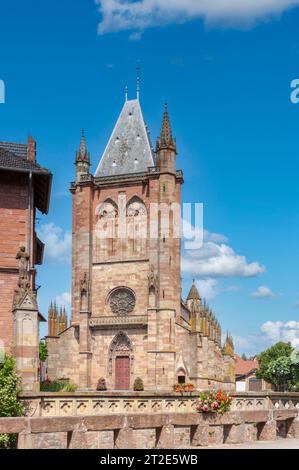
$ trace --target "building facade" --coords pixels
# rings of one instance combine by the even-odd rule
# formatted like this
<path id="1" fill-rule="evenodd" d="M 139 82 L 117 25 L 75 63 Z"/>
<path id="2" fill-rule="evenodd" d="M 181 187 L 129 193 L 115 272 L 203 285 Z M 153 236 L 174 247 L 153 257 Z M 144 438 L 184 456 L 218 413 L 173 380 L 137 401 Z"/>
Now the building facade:
<path id="1" fill-rule="evenodd" d="M 236 383 L 236 392 L 256 392 L 268 390 L 272 389 L 271 385 L 266 382 L 262 379 L 256 378 L 256 373 L 259 368 L 259 364 L 257 359 L 249 360 L 244 359 L 236 354 L 235 357 L 235 361 Z"/>
<path id="2" fill-rule="evenodd" d="M 18 371 L 22 376 L 24 388 L 30 390 L 38 388 L 38 341 L 39 321 L 46 321 L 38 311 L 36 296 L 36 266 L 42 264 L 44 244 L 37 238 L 35 227 L 37 209 L 44 214 L 48 213 L 50 197 L 52 176 L 50 172 L 38 164 L 36 160 L 36 142 L 29 136 L 27 145 L 8 142 L 0 142 L 0 291 L 1 295 L 0 310 L 0 339 L 2 348 L 8 353 L 12 354 L 16 357 Z"/>
<path id="3" fill-rule="evenodd" d="M 221 346 L 221 328 L 211 311 L 202 302 L 194 284 L 186 301 L 181 298 L 181 272 L 180 209 L 183 174 L 176 166 L 177 153 L 176 142 L 172 134 L 167 107 L 165 109 L 162 127 L 155 151 L 152 147 L 139 100 L 126 100 L 95 174 L 90 174 L 90 157 L 83 132 L 76 158 L 76 180 L 71 186 L 73 203 L 72 302 L 71 326 L 55 336 L 49 331 L 47 342 L 49 351 L 48 374 L 50 378 L 69 378 L 78 384 L 81 389 L 95 389 L 100 378 L 104 378 L 108 389 L 128 390 L 133 388 L 135 379 L 140 376 L 146 390 L 169 390 L 177 382 L 192 382 L 197 388 L 218 387 L 234 388 L 234 356 L 232 339 L 227 337 L 225 345 Z"/>

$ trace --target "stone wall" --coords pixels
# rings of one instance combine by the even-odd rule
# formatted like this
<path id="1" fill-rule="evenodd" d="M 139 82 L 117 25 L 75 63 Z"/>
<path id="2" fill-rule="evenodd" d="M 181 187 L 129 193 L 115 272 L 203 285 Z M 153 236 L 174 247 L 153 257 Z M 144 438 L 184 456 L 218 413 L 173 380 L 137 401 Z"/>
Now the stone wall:
<path id="1" fill-rule="evenodd" d="M 70 378 L 74 383 L 79 384 L 78 358 L 79 354 L 79 342 L 76 336 L 76 327 L 71 327 L 66 330 L 58 337 L 47 337 L 48 356 L 47 363 L 47 372 L 48 376 L 51 380 L 62 378 Z"/>
<path id="2" fill-rule="evenodd" d="M 136 448 L 145 449 L 167 449 L 197 447 L 226 444 L 234 444 L 259 440 L 274 440 L 278 437 L 299 437 L 299 429 L 298 410 L 294 411 L 286 410 L 282 411 L 251 411 L 229 412 L 222 417 L 195 413 L 149 414 L 141 414 L 90 416 L 55 418 L 0 418 L 0 433 L 13 433 L 18 434 L 18 449 L 132 449 Z"/>

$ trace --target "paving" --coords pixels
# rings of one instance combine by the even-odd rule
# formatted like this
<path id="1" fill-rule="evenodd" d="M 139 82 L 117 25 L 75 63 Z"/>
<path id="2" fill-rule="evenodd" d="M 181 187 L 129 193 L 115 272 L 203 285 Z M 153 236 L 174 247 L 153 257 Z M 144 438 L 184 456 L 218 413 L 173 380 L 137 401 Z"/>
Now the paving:
<path id="1" fill-rule="evenodd" d="M 226 445 L 224 444 L 220 446 L 215 446 L 203 447 L 200 449 L 229 449 L 227 450 L 236 449 L 299 449 L 299 439 L 293 439 L 289 438 L 287 439 L 278 439 L 275 441 L 259 441 L 247 443 L 238 444 L 234 445 Z M 196 448 L 199 449 L 199 447 Z"/>

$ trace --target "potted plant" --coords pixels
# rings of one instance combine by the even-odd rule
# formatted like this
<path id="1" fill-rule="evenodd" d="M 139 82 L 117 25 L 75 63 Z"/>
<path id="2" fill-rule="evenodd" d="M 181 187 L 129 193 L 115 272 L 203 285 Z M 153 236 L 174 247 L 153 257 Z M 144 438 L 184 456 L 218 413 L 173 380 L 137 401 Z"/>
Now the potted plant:
<path id="1" fill-rule="evenodd" d="M 144 385 L 142 379 L 139 377 L 137 377 L 134 383 L 134 391 L 144 391 Z"/>
<path id="2" fill-rule="evenodd" d="M 174 384 L 173 388 L 174 392 L 178 393 L 182 393 L 184 391 L 183 389 L 183 385 L 178 383 Z"/>
<path id="3" fill-rule="evenodd" d="M 232 398 L 227 392 L 220 390 L 216 392 L 214 391 L 202 392 L 197 402 L 196 409 L 198 412 L 205 413 L 216 413 L 222 415 L 230 409 Z"/>
<path id="4" fill-rule="evenodd" d="M 97 387 L 97 391 L 107 391 L 106 381 L 102 376 L 98 381 Z"/>
<path id="5" fill-rule="evenodd" d="M 191 383 L 187 383 L 186 385 L 185 383 L 184 391 L 187 392 L 193 392 L 195 390 L 195 386 Z"/>

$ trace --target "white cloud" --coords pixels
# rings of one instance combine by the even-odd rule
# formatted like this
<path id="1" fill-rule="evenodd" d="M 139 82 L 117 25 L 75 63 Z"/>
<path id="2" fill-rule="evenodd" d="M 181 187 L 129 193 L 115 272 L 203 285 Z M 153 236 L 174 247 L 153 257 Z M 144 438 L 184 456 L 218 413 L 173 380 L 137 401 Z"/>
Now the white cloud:
<path id="1" fill-rule="evenodd" d="M 142 32 L 140 31 L 136 31 L 132 33 L 131 33 L 129 37 L 130 40 L 133 41 L 140 41 L 142 37 Z"/>
<path id="2" fill-rule="evenodd" d="M 202 299 L 210 300 L 216 297 L 219 292 L 218 282 L 216 279 L 208 278 L 210 279 L 199 280 L 195 281 L 200 295 Z"/>
<path id="3" fill-rule="evenodd" d="M 59 306 L 70 306 L 71 304 L 71 293 L 69 292 L 65 292 L 59 295 L 55 298 L 56 301 Z"/>
<path id="4" fill-rule="evenodd" d="M 271 340 L 260 333 L 254 334 L 249 334 L 245 336 L 233 336 L 236 354 L 240 354 L 244 353 L 249 356 L 254 356 L 261 352 L 267 348 L 272 344 Z"/>
<path id="5" fill-rule="evenodd" d="M 234 341 L 236 352 L 239 354 L 245 353 L 250 356 L 258 354 L 276 343 L 280 341 L 289 342 L 297 349 L 299 349 L 299 322 L 292 320 L 287 322 L 277 321 L 268 321 L 261 325 L 259 332 L 253 333 L 243 336 L 234 336 Z"/>
<path id="6" fill-rule="evenodd" d="M 293 321 L 281 322 L 283 321 L 266 321 L 260 328 L 260 332 L 252 333 L 245 336 L 234 336 L 234 341 L 236 352 L 239 354 L 245 353 L 248 355 L 256 355 L 280 341 L 291 343 L 293 347 L 299 349 L 299 322 Z"/>
<path id="7" fill-rule="evenodd" d="M 100 34 L 117 31 L 134 29 L 143 30 L 149 27 L 172 23 L 183 23 L 200 17 L 204 22 L 209 24 L 218 23 L 228 26 L 239 27 L 247 27 L 255 24 L 256 21 L 269 19 L 280 14 L 284 11 L 288 9 L 299 5 L 299 0 L 141 0 L 137 1 L 121 0 L 96 0 L 100 12 L 102 17 L 98 30 Z"/>
<path id="8" fill-rule="evenodd" d="M 210 233 L 205 230 L 203 244 L 202 248 L 195 250 L 186 250 L 183 255 L 182 260 L 182 271 L 198 276 L 203 277 L 253 277 L 265 272 L 265 267 L 260 265 L 257 261 L 248 263 L 245 257 L 237 254 L 235 252 L 227 243 L 227 239 L 224 235 L 212 233 Z"/>
<path id="9" fill-rule="evenodd" d="M 299 322 L 291 320 L 293 321 L 284 322 L 278 321 L 276 322 L 268 321 L 261 326 L 261 331 L 267 336 L 265 337 L 269 339 L 274 343 L 280 341 L 289 342 L 295 347 L 299 347 Z"/>
<path id="10" fill-rule="evenodd" d="M 202 279 L 196 280 L 196 285 L 198 289 L 200 295 L 202 299 L 210 300 L 213 299 L 220 294 L 226 292 L 234 292 L 240 289 L 238 288 L 240 287 L 234 285 L 226 287 L 227 288 L 222 287 L 219 285 L 219 281 L 216 279 L 210 278 L 206 278 L 208 279 Z"/>
<path id="11" fill-rule="evenodd" d="M 252 297 L 259 298 L 268 298 L 276 296 L 268 286 L 262 285 L 256 291 L 252 293 Z"/>
<path id="12" fill-rule="evenodd" d="M 53 262 L 70 263 L 71 259 L 71 253 L 72 237 L 70 232 L 64 230 L 60 227 L 57 226 L 53 223 L 42 225 L 38 231 L 39 238 L 45 243 L 45 257 Z"/>

